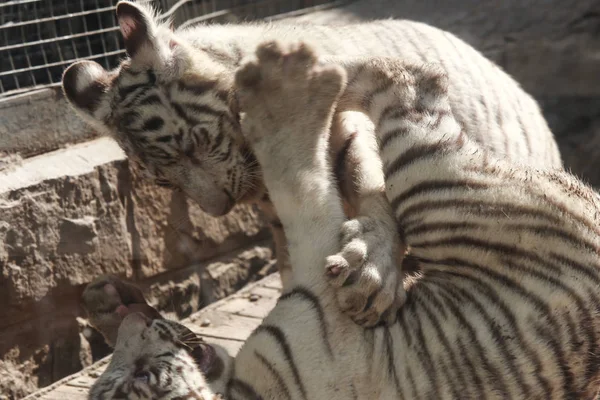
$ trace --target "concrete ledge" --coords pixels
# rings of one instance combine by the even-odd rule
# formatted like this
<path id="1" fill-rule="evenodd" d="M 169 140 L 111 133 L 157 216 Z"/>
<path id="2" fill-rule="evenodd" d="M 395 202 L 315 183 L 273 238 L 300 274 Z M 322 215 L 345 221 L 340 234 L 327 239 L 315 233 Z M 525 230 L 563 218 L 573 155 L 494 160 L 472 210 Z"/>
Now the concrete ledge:
<path id="1" fill-rule="evenodd" d="M 24 158 L 55 150 L 69 143 L 77 143 L 99 136 L 71 110 L 59 87 L 54 89 L 47 89 L 8 98 L 0 101 L 0 153 L 19 154 Z"/>
<path id="2" fill-rule="evenodd" d="M 124 153 L 114 140 L 105 137 L 88 142 L 23 160 L 15 165 L 10 166 L 0 173 L 0 196 L 4 193 L 21 188 L 36 185 L 44 181 L 69 176 L 73 177 L 90 173 L 98 166 L 118 161 L 123 161 L 127 158 Z"/>

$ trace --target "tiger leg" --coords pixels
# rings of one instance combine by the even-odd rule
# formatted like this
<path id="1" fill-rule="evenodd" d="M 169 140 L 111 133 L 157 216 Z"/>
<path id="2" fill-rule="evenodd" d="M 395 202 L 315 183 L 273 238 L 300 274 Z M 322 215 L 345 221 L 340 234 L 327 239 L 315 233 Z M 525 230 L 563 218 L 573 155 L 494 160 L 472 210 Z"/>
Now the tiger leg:
<path id="1" fill-rule="evenodd" d="M 352 218 L 342 226 L 342 246 L 340 252 L 330 258 L 329 275 L 334 286 L 340 307 L 357 323 L 366 327 L 374 326 L 380 321 L 390 324 L 395 321 L 397 312 L 405 298 L 400 267 L 403 251 L 390 205 L 386 198 L 383 169 L 373 125 L 363 114 L 347 112 L 339 112 L 334 117 L 330 142 L 330 157 L 341 194 L 345 202 L 346 213 Z"/>
<path id="2" fill-rule="evenodd" d="M 236 91 L 241 108 L 246 113 L 242 123 L 243 132 L 259 160 L 270 197 L 276 207 L 288 240 L 294 283 L 299 284 L 313 284 L 323 287 L 323 279 L 325 258 L 339 248 L 339 230 L 344 219 L 337 191 L 330 188 L 333 183 L 328 164 L 328 141 L 335 101 L 343 85 L 343 72 L 333 66 L 322 70 L 315 66 L 316 60 L 311 50 L 303 46 L 293 49 L 287 53 L 276 43 L 260 45 L 257 51 L 258 61 L 246 63 L 236 74 Z M 328 253 L 323 254 L 323 249 L 328 249 Z M 315 224 L 320 228 L 315 231 Z"/>
<path id="3" fill-rule="evenodd" d="M 280 275 L 282 286 L 282 290 L 283 294 L 287 293 L 293 286 L 293 275 L 287 247 L 287 241 L 283 227 L 280 221 L 273 204 L 267 196 L 266 196 L 257 203 L 269 224 L 274 244 L 276 260 L 276 266 Z"/>

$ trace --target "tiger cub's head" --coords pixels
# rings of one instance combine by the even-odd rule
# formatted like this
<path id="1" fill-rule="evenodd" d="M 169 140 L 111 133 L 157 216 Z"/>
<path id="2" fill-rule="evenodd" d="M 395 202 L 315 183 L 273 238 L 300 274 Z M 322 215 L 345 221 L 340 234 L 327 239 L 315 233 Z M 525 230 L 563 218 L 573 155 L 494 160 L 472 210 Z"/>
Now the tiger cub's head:
<path id="1" fill-rule="evenodd" d="M 252 199 L 262 190 L 259 168 L 255 159 L 242 139 L 238 115 L 231 91 L 233 77 L 224 68 L 201 51 L 193 49 L 164 23 L 158 20 L 153 10 L 141 4 L 121 0 L 117 5 L 117 15 L 128 57 L 114 70 L 108 71 L 94 61 L 82 61 L 72 64 L 64 73 L 62 83 L 64 92 L 69 102 L 80 115 L 97 129 L 115 138 L 131 160 L 152 176 L 158 184 L 180 190 L 194 200 L 207 212 L 216 216 L 226 214 L 236 202 Z"/>
<path id="2" fill-rule="evenodd" d="M 219 347 L 200 342 L 194 333 L 176 322 L 163 319 L 150 320 L 141 313 L 133 313 L 125 317 L 120 327 L 116 345 L 110 364 L 91 388 L 89 394 L 89 400 L 124 399 L 179 399 L 188 398 L 192 399 L 213 400 L 220 399 L 214 393 L 224 391 L 228 366 L 223 360 L 230 360 L 225 350 Z"/>
<path id="3" fill-rule="evenodd" d="M 109 344 L 114 347 L 111 362 L 89 391 L 89 400 L 111 399 L 191 399 L 216 400 L 215 392 L 224 392 L 232 363 L 232 359 L 224 348 L 214 344 L 210 344 L 182 324 L 162 318 L 158 312 L 147 304 L 139 289 L 114 277 L 109 276 L 99 278 L 87 287 L 83 296 L 83 304 L 87 311 L 90 323 L 103 333 Z"/>

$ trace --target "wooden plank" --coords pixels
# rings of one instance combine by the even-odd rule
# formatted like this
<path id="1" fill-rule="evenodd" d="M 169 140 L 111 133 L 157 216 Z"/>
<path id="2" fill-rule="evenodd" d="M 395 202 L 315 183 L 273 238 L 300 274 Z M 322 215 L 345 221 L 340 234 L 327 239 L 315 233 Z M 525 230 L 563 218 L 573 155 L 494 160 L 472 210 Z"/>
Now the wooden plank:
<path id="1" fill-rule="evenodd" d="M 221 303 L 217 308 L 217 310 L 226 312 L 237 315 L 260 319 L 261 320 L 273 309 L 280 295 L 280 291 L 263 286 L 256 286 L 238 296 L 233 296 L 229 301 Z"/>
<path id="2" fill-rule="evenodd" d="M 257 286 L 248 291 L 250 295 L 257 295 L 261 298 L 269 299 L 273 299 L 277 300 L 280 297 L 281 293 L 279 290 L 271 288 L 264 286 Z M 245 295 L 244 295 L 243 297 L 249 297 Z"/>
<path id="3" fill-rule="evenodd" d="M 89 390 L 99 375 L 97 377 L 94 373 L 91 377 L 91 375 L 87 373 L 84 373 L 74 379 L 67 382 L 67 386 L 72 387 L 84 388 Z"/>
<path id="4" fill-rule="evenodd" d="M 278 299 L 263 299 L 263 301 L 251 301 L 247 298 L 235 298 L 219 307 L 218 310 L 222 312 L 226 312 L 237 316 L 255 318 L 260 322 L 271 310 L 274 306 L 277 300 Z"/>
<path id="5" fill-rule="evenodd" d="M 31 397 L 32 399 L 49 400 L 87 400 L 88 390 L 83 388 L 67 386 L 66 384 L 61 386 L 57 387 L 50 391 L 41 395 L 40 397 Z"/>
<path id="6" fill-rule="evenodd" d="M 216 310 L 213 310 L 203 314 L 201 319 L 195 321 L 195 323 L 183 323 L 194 332 L 204 337 L 208 337 L 244 341 L 261 322 L 260 319 L 246 317 Z M 199 326 L 203 322 L 210 322 L 205 326 Z"/>
<path id="7" fill-rule="evenodd" d="M 262 286 L 274 289 L 281 291 L 282 290 L 281 281 L 279 273 L 274 273 L 263 279 L 259 282 L 260 286 Z"/>

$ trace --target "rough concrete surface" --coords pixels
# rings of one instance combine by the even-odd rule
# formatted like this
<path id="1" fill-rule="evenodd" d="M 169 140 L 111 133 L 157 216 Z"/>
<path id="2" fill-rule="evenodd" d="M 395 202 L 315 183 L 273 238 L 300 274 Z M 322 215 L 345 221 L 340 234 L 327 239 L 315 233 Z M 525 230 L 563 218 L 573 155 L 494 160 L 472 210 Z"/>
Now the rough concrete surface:
<path id="1" fill-rule="evenodd" d="M 201 307 L 227 295 L 273 268 L 270 241 L 259 214 L 252 207 L 240 207 L 225 218 L 213 219 L 179 195 L 140 180 L 116 144 L 105 137 L 65 148 L 66 144 L 80 142 L 97 137 L 68 108 L 59 91 L 53 89 L 0 102 L 0 305 L 0 352 L 0 398 L 18 398 L 38 386 L 44 386 L 82 368 L 109 351 L 86 322 L 78 300 L 85 284 L 102 272 L 114 272 L 139 282 L 153 303 L 173 318 L 184 318 Z M 566 167 L 600 188 L 600 79 L 600 2 L 596 0 L 559 1 L 555 0 L 402 0 L 360 0 L 340 8 L 308 14 L 298 19 L 334 24 L 367 19 L 394 17 L 423 21 L 456 34 L 503 67 L 540 101 L 549 123 L 558 140 Z"/>
<path id="2" fill-rule="evenodd" d="M 85 123 L 80 119 L 68 105 L 59 88 L 44 89 L 31 94 L 25 94 L 0 100 L 0 153 L 19 153 L 24 157 L 28 157 L 57 149 L 65 144 L 83 141 L 98 136 L 95 132 L 87 127 Z"/>
<path id="3" fill-rule="evenodd" d="M 94 277 L 104 273 L 120 274 L 147 286 L 151 298 L 159 307 L 182 317 L 229 293 L 255 277 L 272 257 L 270 249 L 262 247 L 247 247 L 267 238 L 262 219 L 252 207 L 240 206 L 223 218 L 211 218 L 179 193 L 156 187 L 145 180 L 138 179 L 121 151 L 111 139 L 103 138 L 23 160 L 0 172 L 0 305 L 0 354 L 6 361 L 0 369 L 17 373 L 21 365 L 37 365 L 33 379 L 40 385 L 48 384 L 78 370 L 86 363 L 85 346 L 76 317 L 84 315 L 79 305 L 81 290 Z M 223 263 L 236 265 L 229 280 L 226 272 L 214 273 Z M 214 268 L 205 261 L 223 255 Z"/>

